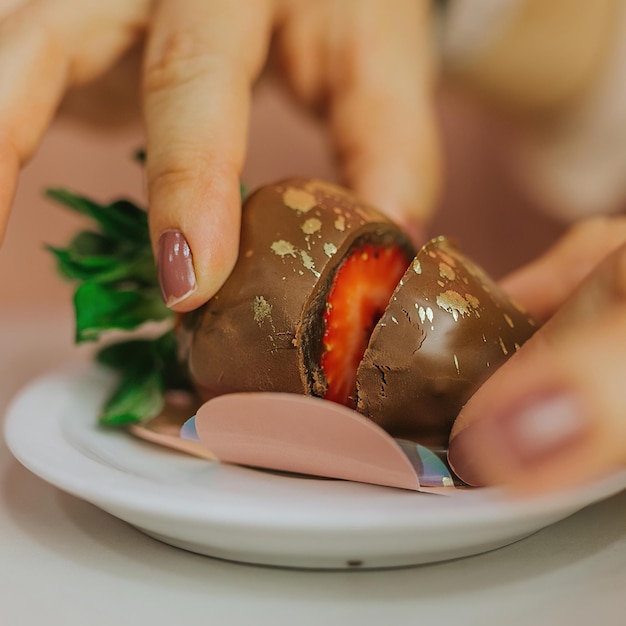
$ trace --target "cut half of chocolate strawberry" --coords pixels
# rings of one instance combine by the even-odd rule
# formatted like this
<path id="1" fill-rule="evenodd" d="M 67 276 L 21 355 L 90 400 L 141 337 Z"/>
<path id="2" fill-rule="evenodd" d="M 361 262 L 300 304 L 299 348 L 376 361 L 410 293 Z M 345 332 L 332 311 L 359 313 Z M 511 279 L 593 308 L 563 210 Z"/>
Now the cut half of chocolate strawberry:
<path id="1" fill-rule="evenodd" d="M 274 185 L 263 187 L 248 199 L 243 209 L 240 256 L 231 276 L 215 297 L 199 310 L 184 317 L 179 343 L 184 346 L 191 376 L 202 397 L 206 399 L 225 393 L 237 391 L 284 391 L 314 395 L 350 404 L 354 395 L 356 370 L 372 330 L 385 308 L 398 280 L 413 257 L 414 250 L 406 234 L 380 212 L 360 202 L 343 188 L 316 180 L 292 179 Z"/>
<path id="2" fill-rule="evenodd" d="M 357 410 L 370 418 L 396 437 L 405 438 L 436 447 L 446 446 L 452 423 L 462 407 L 481 383 L 508 359 L 534 333 L 535 325 L 530 316 L 514 304 L 487 274 L 444 237 L 438 237 L 422 248 L 400 281 L 383 315 L 374 330 L 357 372 Z"/>

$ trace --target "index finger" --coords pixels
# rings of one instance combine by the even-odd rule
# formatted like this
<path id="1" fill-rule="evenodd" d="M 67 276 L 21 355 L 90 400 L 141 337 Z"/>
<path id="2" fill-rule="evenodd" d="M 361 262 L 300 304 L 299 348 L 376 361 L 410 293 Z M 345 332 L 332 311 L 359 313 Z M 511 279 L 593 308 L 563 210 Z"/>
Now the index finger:
<path id="1" fill-rule="evenodd" d="M 540 322 L 546 321 L 571 295 L 600 262 L 623 243 L 626 239 L 626 218 L 619 216 L 611 218 L 602 216 L 589 219 L 578 224 L 541 256 L 503 279 L 500 283 L 504 290 Z"/>
<path id="2" fill-rule="evenodd" d="M 229 0 L 189 0 L 182 4 L 174 0 L 162 0 L 156 10 L 147 48 L 144 81 L 144 103 L 147 132 L 147 171 L 150 205 L 150 225 L 164 298 L 168 306 L 180 310 L 190 310 L 202 304 L 217 291 L 232 269 L 237 255 L 240 218 L 239 177 L 243 165 L 247 135 L 251 85 L 264 64 L 271 33 L 271 2 L 267 0 L 236 2 Z"/>

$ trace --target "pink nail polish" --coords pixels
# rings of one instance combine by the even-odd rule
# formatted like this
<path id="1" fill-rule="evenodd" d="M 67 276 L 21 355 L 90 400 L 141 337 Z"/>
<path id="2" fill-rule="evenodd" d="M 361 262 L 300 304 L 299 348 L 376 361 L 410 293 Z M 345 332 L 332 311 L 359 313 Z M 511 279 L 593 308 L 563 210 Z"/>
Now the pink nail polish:
<path id="1" fill-rule="evenodd" d="M 183 300 L 191 294 L 197 287 L 191 250 L 183 234 L 179 231 L 171 230 L 163 232 L 158 242 L 157 261 L 159 279 L 163 296 L 167 306 L 171 306 Z"/>
<path id="2" fill-rule="evenodd" d="M 473 485 L 484 484 L 486 462 L 482 457 L 489 455 L 491 450 L 498 449 L 497 458 L 506 458 L 507 467 L 502 469 L 508 473 L 524 470 L 556 458 L 561 453 L 584 440 L 590 429 L 590 424 L 576 398 L 568 393 L 553 392 L 548 394 L 537 396 L 514 408 L 497 416 L 481 419 L 461 432 L 450 441 L 448 455 L 451 466 L 461 479 Z M 490 474 L 495 469 L 490 466 Z"/>

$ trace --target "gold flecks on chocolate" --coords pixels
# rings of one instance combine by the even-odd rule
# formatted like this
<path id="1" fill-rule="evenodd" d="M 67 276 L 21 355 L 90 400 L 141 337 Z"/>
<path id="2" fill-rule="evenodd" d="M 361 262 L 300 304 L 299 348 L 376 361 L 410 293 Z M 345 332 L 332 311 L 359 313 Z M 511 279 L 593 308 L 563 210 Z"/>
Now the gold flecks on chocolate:
<path id="1" fill-rule="evenodd" d="M 413 271 L 417 274 L 421 274 L 422 272 L 422 268 L 419 259 L 415 258 L 412 265 Z"/>
<path id="2" fill-rule="evenodd" d="M 397 325 L 398 323 L 397 317 L 396 319 L 395 316 L 391 316 L 392 321 Z"/>
<path id="3" fill-rule="evenodd" d="M 311 193 L 322 193 L 328 196 L 334 196 L 348 199 L 352 202 L 354 202 L 354 198 L 348 190 L 344 188 L 325 181 L 317 180 L 311 180 L 306 183 L 305 190 Z"/>
<path id="4" fill-rule="evenodd" d="M 439 274 L 441 278 L 451 281 L 456 279 L 456 274 L 452 266 L 442 261 L 439 265 Z"/>
<path id="5" fill-rule="evenodd" d="M 312 257 L 305 251 L 301 249 L 300 254 L 304 267 L 309 270 L 319 279 L 320 273 L 315 269 L 315 265 Z"/>
<path id="6" fill-rule="evenodd" d="M 457 374 L 460 374 L 459 364 L 457 355 L 455 354 L 453 354 L 453 358 Z"/>
<path id="7" fill-rule="evenodd" d="M 291 256 L 296 257 L 296 250 L 293 244 L 285 240 L 279 240 L 271 243 L 271 249 L 274 254 L 283 258 L 286 256 Z"/>
<path id="8" fill-rule="evenodd" d="M 445 263 L 451 267 L 455 267 L 456 265 L 456 260 L 452 257 L 443 251 L 439 249 L 439 256 Z"/>
<path id="9" fill-rule="evenodd" d="M 447 290 L 436 297 L 436 302 L 439 307 L 452 315 L 455 321 L 458 321 L 459 316 L 469 315 L 473 308 L 469 301 L 460 294 L 453 290 Z"/>
<path id="10" fill-rule="evenodd" d="M 434 319 L 434 312 L 430 306 L 425 307 L 418 305 L 416 302 L 414 305 L 418 313 L 419 318 L 421 323 L 425 325 L 426 319 L 431 325 L 431 329 L 433 328 L 432 324 Z"/>
<path id="11" fill-rule="evenodd" d="M 254 252 L 254 250 L 252 249 L 250 249 L 245 252 L 245 258 L 250 258 L 253 256 Z"/>
<path id="12" fill-rule="evenodd" d="M 505 356 L 508 355 L 508 350 L 505 345 L 502 338 L 503 337 L 499 337 L 499 343 L 503 353 Z"/>
<path id="13" fill-rule="evenodd" d="M 315 217 L 306 220 L 301 227 L 303 232 L 308 235 L 314 234 L 320 230 L 322 226 L 322 221 Z"/>
<path id="14" fill-rule="evenodd" d="M 346 228 L 346 224 L 344 215 L 339 215 L 334 222 L 334 226 L 337 231 L 344 232 Z"/>
<path id="15" fill-rule="evenodd" d="M 255 322 L 260 326 L 265 319 L 270 319 L 271 321 L 272 305 L 262 296 L 256 296 L 252 304 L 252 309 Z"/>
<path id="16" fill-rule="evenodd" d="M 518 351 L 519 350 L 521 346 L 516 342 L 514 344 L 515 351 Z"/>
<path id="17" fill-rule="evenodd" d="M 465 293 L 464 296 L 467 301 L 470 305 L 475 311 L 477 314 L 479 307 L 480 309 L 480 300 L 475 296 L 469 293 Z"/>
<path id="18" fill-rule="evenodd" d="M 302 189 L 298 189 L 290 186 L 283 194 L 283 201 L 286 206 L 300 213 L 305 213 L 312 209 L 316 204 L 315 196 L 311 193 Z"/>
<path id="19" fill-rule="evenodd" d="M 425 323 L 426 315 L 425 309 L 421 306 L 419 306 L 416 302 L 415 305 L 416 310 L 417 308 L 419 319 L 420 317 L 420 321 L 423 325 Z"/>
<path id="20" fill-rule="evenodd" d="M 510 316 L 508 314 L 504 313 L 503 317 L 510 328 L 514 328 L 514 323 Z"/>
<path id="21" fill-rule="evenodd" d="M 333 256 L 337 252 L 337 248 L 335 244 L 334 244 L 330 242 L 324 244 L 323 248 L 325 253 L 329 258 Z"/>
<path id="22" fill-rule="evenodd" d="M 445 283 L 441 280 L 438 280 L 437 283 L 441 288 L 445 287 Z"/>

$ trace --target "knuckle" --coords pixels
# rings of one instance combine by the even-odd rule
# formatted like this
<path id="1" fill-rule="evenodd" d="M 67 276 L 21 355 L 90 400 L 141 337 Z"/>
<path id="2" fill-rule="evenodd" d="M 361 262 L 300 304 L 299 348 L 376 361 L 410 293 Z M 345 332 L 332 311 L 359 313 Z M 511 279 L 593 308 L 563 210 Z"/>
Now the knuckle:
<path id="1" fill-rule="evenodd" d="M 149 158 L 147 171 L 150 196 L 163 195 L 171 190 L 190 189 L 196 189 L 200 185 L 215 188 L 219 181 L 227 181 L 238 180 L 236 169 L 227 159 L 219 159 L 206 147 L 191 145 L 187 142 L 176 142 L 176 145 L 168 146 L 167 156 L 158 157 L 153 161 Z"/>
<path id="2" fill-rule="evenodd" d="M 151 94 L 172 89 L 191 81 L 219 65 L 215 56 L 200 49 L 192 35 L 181 31 L 173 34 L 168 38 L 153 60 L 148 62 L 145 69 L 143 79 L 143 87 L 146 94 Z"/>
<path id="3" fill-rule="evenodd" d="M 187 187 L 195 184 L 198 179 L 198 172 L 203 169 L 199 164 L 198 160 L 191 157 L 187 157 L 183 159 L 170 160 L 148 172 L 148 178 L 150 190 L 150 195 L 163 193 L 163 190 Z"/>

